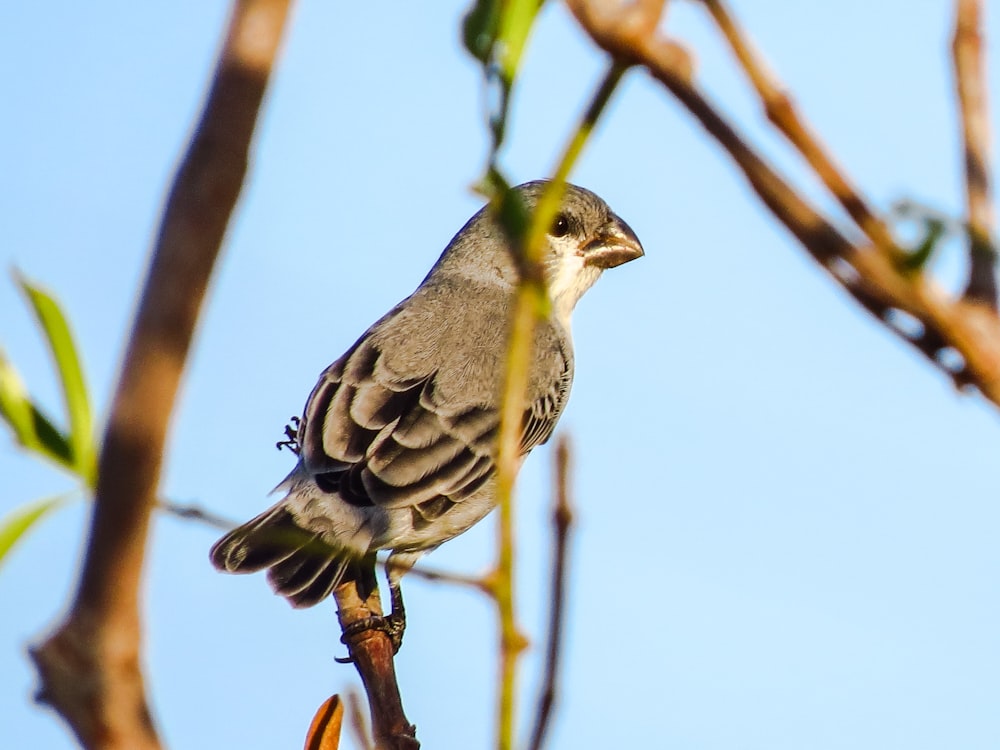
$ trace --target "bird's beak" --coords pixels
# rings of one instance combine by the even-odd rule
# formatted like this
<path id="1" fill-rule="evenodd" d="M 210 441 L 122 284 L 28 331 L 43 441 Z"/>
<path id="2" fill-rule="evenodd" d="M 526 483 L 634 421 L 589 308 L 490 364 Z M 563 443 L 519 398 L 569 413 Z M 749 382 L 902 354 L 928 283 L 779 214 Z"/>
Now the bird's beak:
<path id="1" fill-rule="evenodd" d="M 597 267 L 601 269 L 609 269 L 638 258 L 644 255 L 644 251 L 640 242 L 635 233 L 627 223 L 615 214 L 611 213 L 608 222 L 600 231 L 597 237 L 582 247 L 578 252 L 584 259 L 584 265 Z"/>

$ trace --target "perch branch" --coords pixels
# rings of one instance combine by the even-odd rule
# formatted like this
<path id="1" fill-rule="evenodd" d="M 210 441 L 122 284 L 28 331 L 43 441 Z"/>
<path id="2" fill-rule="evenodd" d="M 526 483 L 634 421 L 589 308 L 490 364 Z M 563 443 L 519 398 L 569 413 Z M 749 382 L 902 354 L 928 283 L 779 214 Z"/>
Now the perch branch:
<path id="1" fill-rule="evenodd" d="M 382 750 L 415 750 L 421 746 L 415 736 L 415 727 L 411 725 L 404 714 L 394 666 L 394 647 L 386 631 L 366 629 L 347 637 L 344 642 L 363 682 L 368 699 L 376 747 Z M 363 568 L 371 573 L 371 580 L 348 580 L 333 591 L 338 607 L 338 618 L 343 633 L 354 623 L 373 617 L 381 617 L 383 613 L 377 584 L 374 578 L 374 565 L 362 563 Z"/>
<path id="2" fill-rule="evenodd" d="M 997 311 L 996 248 L 994 243 L 995 217 L 992 203 L 991 188 L 990 130 L 985 80 L 982 21 L 983 10 L 981 0 L 956 0 L 956 20 L 953 41 L 953 52 L 957 92 L 962 116 L 970 262 L 969 277 L 965 292 L 965 299 L 985 304 Z"/>
<path id="3" fill-rule="evenodd" d="M 964 300 L 952 300 L 923 275 L 910 273 L 887 255 L 868 246 L 852 244 L 846 236 L 804 199 L 757 153 L 695 85 L 688 54 L 675 43 L 660 38 L 654 33 L 637 35 L 628 15 L 635 12 L 633 6 L 608 10 L 605 4 L 584 0 L 566 0 L 570 9 L 593 41 L 613 55 L 630 59 L 643 66 L 695 117 L 710 136 L 729 153 L 763 203 L 815 259 L 847 292 L 899 337 L 914 346 L 960 386 L 972 384 L 988 399 L 1000 407 L 1000 321 L 990 308 Z M 892 324 L 892 310 L 907 312 L 920 321 L 924 330 L 913 335 Z M 943 354 L 949 347 L 960 353 L 963 363 L 955 369 Z"/>
<path id="4" fill-rule="evenodd" d="M 177 389 L 202 304 L 229 219 L 242 187 L 256 117 L 281 38 L 289 4 L 288 0 L 241 0 L 235 4 L 204 112 L 174 182 L 166 207 L 109 417 L 101 451 L 91 527 L 78 590 L 67 618 L 48 639 L 31 650 L 42 682 L 38 698 L 64 716 L 84 747 L 147 750 L 161 746 L 147 703 L 141 666 L 141 623 L 139 597 L 149 517 L 155 505 L 165 439 Z"/>

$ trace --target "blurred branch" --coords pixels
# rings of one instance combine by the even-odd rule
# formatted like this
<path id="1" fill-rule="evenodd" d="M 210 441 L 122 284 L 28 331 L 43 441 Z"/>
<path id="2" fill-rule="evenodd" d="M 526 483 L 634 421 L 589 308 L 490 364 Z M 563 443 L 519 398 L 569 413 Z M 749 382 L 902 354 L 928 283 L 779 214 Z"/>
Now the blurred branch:
<path id="1" fill-rule="evenodd" d="M 788 140 L 805 159 L 826 187 L 836 198 L 858 226 L 879 249 L 892 255 L 897 255 L 895 244 L 887 227 L 875 214 L 800 116 L 791 98 L 758 55 L 752 44 L 721 0 L 703 0 L 761 101 L 768 119 Z"/>
<path id="2" fill-rule="evenodd" d="M 161 498 L 156 505 L 162 511 L 183 520 L 193 520 L 226 531 L 236 528 L 239 524 L 193 504 L 182 504 Z M 406 567 L 405 571 L 410 575 L 432 582 L 449 583 L 466 586 L 489 592 L 488 584 L 483 578 L 429 567 L 423 564 L 419 564 L 412 567 Z M 386 560 L 377 560 L 374 565 L 387 571 L 397 567 Z M 336 552 L 339 556 L 348 550 L 337 548 Z M 315 545 L 323 542 L 307 538 L 309 542 Z"/>
<path id="3" fill-rule="evenodd" d="M 356 742 L 360 750 L 373 750 L 373 744 L 372 744 L 366 723 L 360 696 L 356 690 L 352 689 L 347 693 L 347 698 L 350 710 L 350 726 Z"/>
<path id="4" fill-rule="evenodd" d="M 222 530 L 231 530 L 237 525 L 227 519 L 194 505 L 183 505 L 164 499 L 160 499 L 156 506 L 164 512 L 184 520 L 194 520 Z"/>
<path id="5" fill-rule="evenodd" d="M 981 0 L 956 0 L 956 20 L 953 41 L 953 52 L 957 93 L 962 115 L 970 261 L 969 277 L 965 292 L 965 299 L 985 304 L 997 311 L 996 250 L 994 242 L 995 217 L 992 202 L 990 180 L 990 134 L 988 108 L 986 94 L 982 23 L 983 10 Z"/>
<path id="6" fill-rule="evenodd" d="M 289 5 L 288 0 L 239 0 L 235 4 L 205 109 L 168 198 L 147 279 L 126 353 L 99 457 L 94 511 L 79 587 L 67 618 L 46 641 L 31 650 L 42 681 L 38 699 L 51 705 L 66 719 L 84 747 L 141 750 L 161 747 L 147 703 L 141 667 L 139 595 L 149 518 L 156 501 L 164 444 L 177 389 L 211 273 L 246 172 L 248 153 L 258 111 L 281 37 Z"/>
<path id="7" fill-rule="evenodd" d="M 616 57 L 628 59 L 644 66 L 697 119 L 704 128 L 731 156 L 763 203 L 815 259 L 849 293 L 896 335 L 914 346 L 959 386 L 974 385 L 993 403 L 1000 406 L 1000 322 L 992 308 L 964 299 L 951 299 L 922 273 L 906 267 L 904 262 L 866 244 L 854 244 L 770 166 L 696 86 L 688 53 L 679 45 L 658 36 L 652 24 L 637 22 L 636 15 L 642 9 L 636 4 L 609 6 L 592 0 L 567 0 L 567 5 L 594 42 Z M 919 320 L 921 330 L 912 333 L 893 324 L 895 314 L 901 310 Z M 953 353 L 960 354 L 962 362 L 955 366 Z M 874 227 L 861 213 L 857 220 Z M 859 212 L 856 203 L 849 211 Z"/>
<path id="8" fill-rule="evenodd" d="M 547 640 L 545 670 L 529 750 L 541 750 L 546 737 L 557 695 L 559 669 L 563 642 L 563 628 L 565 608 L 569 531 L 574 520 L 568 487 L 570 454 L 569 441 L 564 435 L 556 445 L 556 484 L 553 514 L 554 547 L 552 575 L 550 619 Z"/>
<path id="9" fill-rule="evenodd" d="M 504 380 L 497 455 L 498 549 L 496 568 L 489 577 L 489 585 L 497 604 L 500 623 L 500 666 L 499 673 L 497 743 L 498 750 L 507 750 L 513 746 L 516 687 L 516 661 L 527 643 L 517 626 L 514 603 L 514 522 L 513 489 L 517 472 L 523 459 L 520 443 L 535 327 L 549 312 L 549 300 L 542 265 L 542 255 L 546 233 L 559 209 L 565 188 L 565 181 L 628 66 L 615 61 L 611 64 L 596 91 L 588 108 L 572 134 L 550 182 L 537 205 L 526 234 L 522 238 L 512 237 L 516 248 L 520 244 L 520 266 L 522 270 L 513 312 Z"/>
<path id="10" fill-rule="evenodd" d="M 430 582 L 455 584 L 470 587 L 486 593 L 491 593 L 489 582 L 485 578 L 478 576 L 474 576 L 437 569 L 419 563 L 411 567 L 405 567 L 407 574 L 423 579 Z M 375 564 L 389 572 L 396 566 L 387 560 L 380 561 Z"/>

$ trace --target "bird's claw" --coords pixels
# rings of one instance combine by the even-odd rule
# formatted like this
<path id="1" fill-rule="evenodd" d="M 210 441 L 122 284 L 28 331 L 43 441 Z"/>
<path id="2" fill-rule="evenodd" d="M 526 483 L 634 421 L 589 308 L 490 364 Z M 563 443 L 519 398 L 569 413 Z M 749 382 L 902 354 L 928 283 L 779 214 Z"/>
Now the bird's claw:
<path id="1" fill-rule="evenodd" d="M 287 440 L 280 441 L 276 443 L 277 449 L 287 448 L 297 455 L 300 453 L 300 446 L 298 442 L 298 432 L 301 425 L 301 420 L 297 417 L 290 417 L 290 423 L 283 428 Z"/>
<path id="2" fill-rule="evenodd" d="M 402 639 L 406 624 L 405 612 L 395 610 L 386 616 L 372 616 L 361 619 L 350 624 L 343 628 L 341 639 L 342 644 L 349 645 L 350 638 L 366 631 L 382 631 L 388 636 L 393 648 L 393 655 L 397 654 L 401 646 Z M 350 655 L 346 657 L 335 657 L 335 662 L 343 664 L 355 662 L 354 657 Z"/>

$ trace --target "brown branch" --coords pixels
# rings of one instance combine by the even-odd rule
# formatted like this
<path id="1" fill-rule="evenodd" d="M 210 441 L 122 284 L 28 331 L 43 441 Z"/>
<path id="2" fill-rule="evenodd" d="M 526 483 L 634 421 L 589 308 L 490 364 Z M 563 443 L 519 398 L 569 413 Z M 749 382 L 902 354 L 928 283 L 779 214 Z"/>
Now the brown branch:
<path id="1" fill-rule="evenodd" d="M 556 483 L 553 516 L 554 545 L 549 629 L 547 637 L 546 661 L 541 693 L 539 697 L 532 739 L 529 746 L 530 750 L 540 750 L 546 737 L 558 691 L 558 678 L 563 642 L 563 631 L 566 591 L 566 572 L 568 552 L 569 531 L 573 522 L 573 515 L 568 485 L 570 454 L 569 442 L 566 437 L 561 437 L 556 447 Z"/>
<path id="2" fill-rule="evenodd" d="M 996 248 L 993 240 L 995 225 L 990 179 L 990 131 L 986 93 L 982 22 L 983 8 L 980 0 L 956 0 L 956 20 L 953 41 L 953 52 L 957 92 L 962 114 L 970 260 L 969 276 L 964 297 L 971 301 L 985 304 L 997 311 Z"/>
<path id="3" fill-rule="evenodd" d="M 593 41 L 613 55 L 627 58 L 644 67 L 676 97 L 735 161 L 763 203 L 780 220 L 820 265 L 853 297 L 898 336 L 914 346 L 959 385 L 973 384 L 991 401 L 1000 407 L 1000 322 L 990 309 L 964 300 L 952 300 L 921 274 L 914 274 L 871 247 L 856 245 L 803 198 L 756 152 L 694 84 L 688 54 L 675 43 L 659 38 L 656 34 L 636 35 L 628 14 L 635 12 L 633 6 L 609 10 L 601 3 L 584 0 L 567 0 L 567 5 Z M 893 310 L 905 311 L 922 322 L 923 332 L 914 336 L 891 324 Z M 951 367 L 943 353 L 950 347 L 960 354 L 964 364 L 958 370 Z"/>
<path id="4" fill-rule="evenodd" d="M 139 596 L 149 518 L 155 505 L 165 438 L 179 381 L 213 267 L 231 213 L 241 190 L 255 121 L 281 37 L 289 4 L 288 0 L 240 0 L 235 6 L 205 109 L 169 196 L 103 441 L 90 534 L 78 591 L 68 616 L 52 636 L 31 651 L 42 681 L 38 699 L 51 705 L 66 719 L 84 747 L 144 750 L 161 747 L 147 704 L 140 662 L 141 634 Z"/>
<path id="5" fill-rule="evenodd" d="M 394 647 L 386 632 L 374 629 L 366 629 L 344 639 L 351 658 L 363 682 L 368 699 L 376 748 L 388 750 L 415 750 L 421 746 L 415 737 L 415 727 L 409 723 L 404 713 L 394 668 Z M 382 616 L 382 609 L 373 567 L 367 566 L 362 582 L 355 580 L 348 581 L 335 588 L 334 594 L 338 607 L 338 616 L 342 631 L 357 622 L 369 618 Z"/>
<path id="6" fill-rule="evenodd" d="M 887 227 L 875 214 L 800 116 L 790 96 L 767 67 L 721 0 L 702 0 L 705 4 L 759 97 L 769 120 L 803 156 L 819 178 L 869 239 L 880 249 L 897 257 L 899 252 Z"/>

